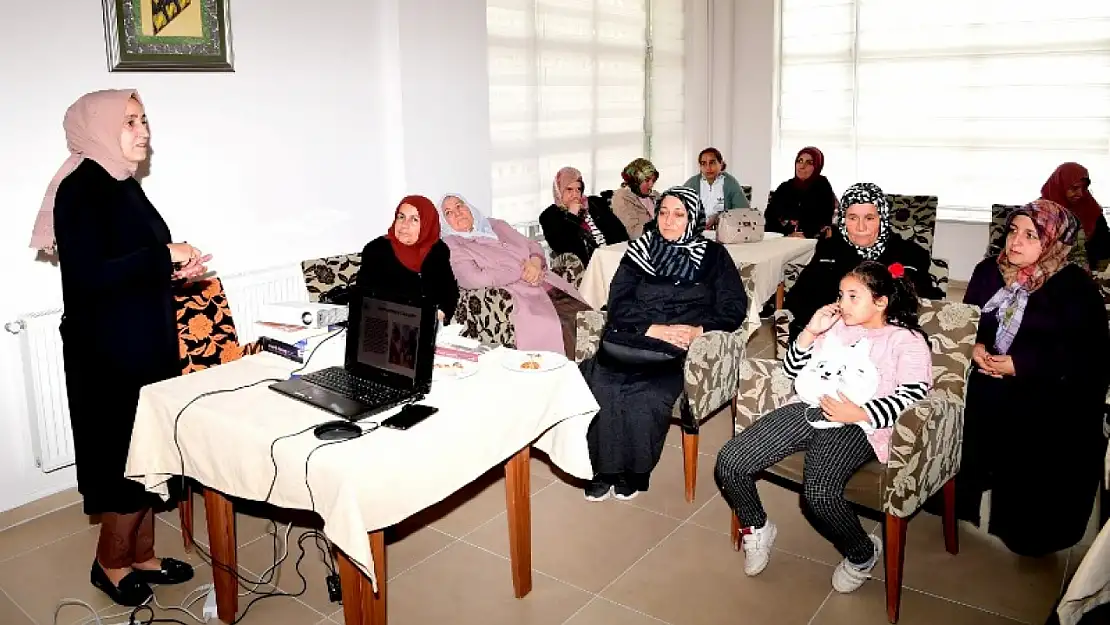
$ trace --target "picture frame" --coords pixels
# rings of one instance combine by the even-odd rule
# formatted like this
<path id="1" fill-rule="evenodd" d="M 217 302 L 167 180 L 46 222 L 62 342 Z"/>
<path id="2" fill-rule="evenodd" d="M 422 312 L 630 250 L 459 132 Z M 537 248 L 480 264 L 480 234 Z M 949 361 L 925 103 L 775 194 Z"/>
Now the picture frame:
<path id="1" fill-rule="evenodd" d="M 229 15 L 230 0 L 102 0 L 109 71 L 183 71 L 194 72 L 217 71 L 234 72 Z"/>

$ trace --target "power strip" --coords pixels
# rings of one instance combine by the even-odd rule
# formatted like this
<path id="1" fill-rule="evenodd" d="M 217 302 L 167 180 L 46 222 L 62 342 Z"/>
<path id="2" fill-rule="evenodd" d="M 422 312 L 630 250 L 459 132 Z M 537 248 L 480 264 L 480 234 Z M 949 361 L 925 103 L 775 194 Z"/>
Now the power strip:
<path id="1" fill-rule="evenodd" d="M 205 622 L 218 619 L 216 597 L 214 587 L 208 591 L 202 611 L 202 617 Z"/>

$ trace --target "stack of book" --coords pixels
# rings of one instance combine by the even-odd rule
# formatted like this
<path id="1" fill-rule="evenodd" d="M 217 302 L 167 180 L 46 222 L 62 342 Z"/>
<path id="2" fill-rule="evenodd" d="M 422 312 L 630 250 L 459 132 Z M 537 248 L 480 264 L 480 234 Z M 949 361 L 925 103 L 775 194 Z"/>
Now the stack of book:
<path id="1" fill-rule="evenodd" d="M 313 328 L 268 322 L 255 322 L 260 345 L 263 351 L 273 353 L 298 363 L 303 363 L 323 341 L 340 329 L 339 326 Z M 343 338 L 335 337 L 332 342 L 341 342 Z"/>

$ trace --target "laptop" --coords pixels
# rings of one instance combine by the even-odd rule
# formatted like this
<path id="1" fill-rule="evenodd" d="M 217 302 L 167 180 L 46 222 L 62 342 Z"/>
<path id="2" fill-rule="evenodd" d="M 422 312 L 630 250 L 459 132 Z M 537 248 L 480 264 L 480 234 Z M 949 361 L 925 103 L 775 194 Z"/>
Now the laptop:
<path id="1" fill-rule="evenodd" d="M 401 404 L 422 399 L 431 390 L 437 325 L 436 306 L 425 299 L 410 301 L 392 296 L 353 292 L 350 297 L 344 366 L 328 368 L 272 384 L 269 388 L 348 420 L 355 421 L 380 413 Z"/>

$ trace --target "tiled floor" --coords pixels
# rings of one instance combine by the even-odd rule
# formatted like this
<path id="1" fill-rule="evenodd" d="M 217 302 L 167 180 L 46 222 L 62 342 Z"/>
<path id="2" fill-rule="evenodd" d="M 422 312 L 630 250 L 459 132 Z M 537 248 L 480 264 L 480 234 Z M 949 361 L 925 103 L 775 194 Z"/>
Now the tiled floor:
<path id="1" fill-rule="evenodd" d="M 676 430 L 653 477 L 652 490 L 631 502 L 589 503 L 541 459 L 533 459 L 532 486 L 534 590 L 523 601 L 512 598 L 502 478 L 493 472 L 465 491 L 396 528 L 388 548 L 390 619 L 396 625 L 441 623 L 619 625 L 742 623 L 746 625 L 861 625 L 886 623 L 882 581 L 869 582 L 853 596 L 832 593 L 829 580 L 839 556 L 802 519 L 795 494 L 770 484 L 760 484 L 767 509 L 781 529 L 771 564 L 761 576 L 747 579 L 742 572 L 742 556 L 732 550 L 727 537 L 729 512 L 714 488 L 711 472 L 716 451 L 732 434 L 727 412 L 708 421 L 702 431 L 697 500 L 689 504 L 683 500 L 682 459 Z M 1041 624 L 1085 550 L 1084 545 L 1041 561 L 1018 558 L 972 527 L 961 527 L 961 554 L 952 557 L 944 551 L 940 522 L 923 514 L 910 523 L 901 624 Z M 48 504 L 74 503 L 71 492 L 0 516 L 0 528 L 20 520 L 20 515 L 41 515 L 0 532 L 0 625 L 51 625 L 58 600 L 70 597 L 88 602 L 111 624 L 128 620 L 86 581 L 97 533 L 77 504 L 46 513 Z M 253 606 L 242 622 L 248 625 L 326 625 L 343 622 L 339 606 L 326 600 L 324 558 L 310 539 L 299 569 L 308 583 L 302 595 L 266 599 Z M 240 512 L 238 520 L 239 552 L 244 575 L 255 579 L 274 562 L 269 522 Z M 194 555 L 183 554 L 176 513 L 165 513 L 158 518 L 158 550 L 198 565 L 197 580 L 183 587 L 157 590 L 161 605 L 179 605 L 197 585 L 211 581 L 211 570 Z M 305 530 L 293 527 L 292 554 L 279 571 L 277 588 L 295 594 L 303 588 L 294 562 L 301 553 L 295 541 Z M 59 624 L 86 622 L 90 616 L 83 608 L 67 607 L 60 612 Z M 752 355 L 770 356 L 769 333 L 765 327 L 750 346 Z M 205 543 L 202 500 L 197 509 L 198 540 Z M 157 609 L 158 616 L 194 622 L 182 613 Z"/>

